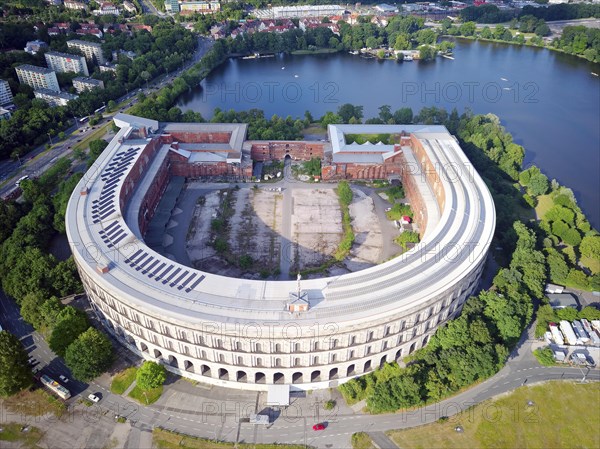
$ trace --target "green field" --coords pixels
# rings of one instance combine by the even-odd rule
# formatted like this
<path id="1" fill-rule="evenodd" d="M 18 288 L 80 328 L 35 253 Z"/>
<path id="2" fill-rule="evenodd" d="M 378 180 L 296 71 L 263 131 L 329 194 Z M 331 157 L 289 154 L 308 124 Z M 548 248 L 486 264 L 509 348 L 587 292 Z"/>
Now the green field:
<path id="1" fill-rule="evenodd" d="M 230 448 L 245 449 L 309 449 L 311 446 L 298 445 L 276 444 L 249 444 L 239 443 L 236 445 L 232 443 L 215 441 L 207 439 L 193 437 L 172 432 L 157 428 L 153 429 L 153 441 L 156 447 L 163 449 L 226 449 Z"/>
<path id="2" fill-rule="evenodd" d="M 115 394 L 122 394 L 126 391 L 136 378 L 137 368 L 133 367 L 129 367 L 116 375 L 113 379 L 111 385 L 111 392 Z"/>
<path id="3" fill-rule="evenodd" d="M 387 432 L 389 436 L 403 449 L 432 448 L 440 449 L 453 448 L 459 449 L 496 448 L 510 449 L 533 448 L 600 448 L 600 383 L 579 384 L 567 382 L 550 382 L 540 385 L 520 388 L 511 393 L 479 404 L 447 420 L 411 429 Z M 460 425 L 464 431 L 460 434 L 453 429 Z M 528 406 L 528 401 L 533 401 L 533 406 Z"/>
<path id="4" fill-rule="evenodd" d="M 550 194 L 545 195 L 541 195 L 537 197 L 538 204 L 535 208 L 536 215 L 538 219 L 542 219 L 546 212 L 554 205 L 553 200 Z"/>
<path id="5" fill-rule="evenodd" d="M 42 388 L 31 390 L 25 390 L 7 398 L 3 399 L 4 406 L 9 410 L 14 413 L 32 416 L 41 416 L 50 414 L 60 418 L 66 410 L 66 406 L 64 402 L 58 399 Z"/>
<path id="6" fill-rule="evenodd" d="M 351 439 L 352 449 L 376 449 L 371 439 L 367 433 L 363 432 L 359 432 L 352 435 Z"/>

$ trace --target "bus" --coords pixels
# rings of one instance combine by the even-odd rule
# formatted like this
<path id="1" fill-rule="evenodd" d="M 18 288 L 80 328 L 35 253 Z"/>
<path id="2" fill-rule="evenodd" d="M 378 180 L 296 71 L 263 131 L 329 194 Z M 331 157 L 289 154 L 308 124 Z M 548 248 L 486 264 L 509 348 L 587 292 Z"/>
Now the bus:
<path id="1" fill-rule="evenodd" d="M 40 378 L 41 383 L 54 393 L 60 397 L 61 399 L 65 400 L 71 397 L 71 395 L 68 389 L 61 385 L 56 381 L 51 378 L 47 375 L 43 374 Z"/>
<path id="2" fill-rule="evenodd" d="M 85 117 L 81 117 L 83 118 L 79 119 L 79 123 L 81 124 L 85 123 L 88 119 L 89 117 L 87 116 Z"/>
<path id="3" fill-rule="evenodd" d="M 101 113 L 105 111 L 106 107 L 105 105 L 101 107 L 100 107 L 94 111 L 94 114 Z"/>

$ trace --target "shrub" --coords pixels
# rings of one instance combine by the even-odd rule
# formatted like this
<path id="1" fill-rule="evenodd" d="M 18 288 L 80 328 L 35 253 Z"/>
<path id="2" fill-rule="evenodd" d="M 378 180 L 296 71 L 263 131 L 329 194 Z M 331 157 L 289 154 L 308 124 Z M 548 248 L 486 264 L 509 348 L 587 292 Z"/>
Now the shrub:
<path id="1" fill-rule="evenodd" d="M 534 351 L 534 355 L 540 364 L 544 366 L 552 366 L 556 364 L 552 350 L 549 348 L 539 348 Z"/>

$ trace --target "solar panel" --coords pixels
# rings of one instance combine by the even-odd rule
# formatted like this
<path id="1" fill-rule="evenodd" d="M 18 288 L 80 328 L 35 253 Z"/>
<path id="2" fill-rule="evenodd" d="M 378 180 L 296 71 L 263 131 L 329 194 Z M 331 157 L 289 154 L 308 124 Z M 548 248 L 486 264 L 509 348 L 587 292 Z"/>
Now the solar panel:
<path id="1" fill-rule="evenodd" d="M 123 234 L 115 240 L 112 242 L 116 245 L 117 244 L 124 239 L 127 235 L 124 231 Z"/>
<path id="2" fill-rule="evenodd" d="M 161 282 L 164 284 L 165 284 L 171 281 L 173 277 L 177 275 L 181 270 L 181 267 L 178 268 L 168 276 L 169 277 L 165 279 Z"/>
<path id="3" fill-rule="evenodd" d="M 123 231 L 120 225 L 112 229 L 106 233 L 110 238 L 112 238 L 117 234 L 120 232 L 124 232 Z"/>
<path id="4" fill-rule="evenodd" d="M 196 273 L 192 273 L 178 288 L 180 290 L 182 289 L 195 277 Z"/>
<path id="5" fill-rule="evenodd" d="M 170 265 L 161 273 L 156 278 L 157 281 L 163 278 L 168 272 L 174 268 L 174 265 Z"/>
<path id="6" fill-rule="evenodd" d="M 153 271 L 151 275 L 148 276 L 151 278 L 154 276 L 166 266 L 166 263 L 164 262 L 154 271 Z"/>
<path id="7" fill-rule="evenodd" d="M 144 251 L 141 249 L 139 249 L 131 256 L 126 259 L 125 260 L 124 262 L 128 264 L 129 264 L 131 260 L 135 259 L 138 255 L 142 253 Z"/>
<path id="8" fill-rule="evenodd" d="M 194 289 L 202 280 L 204 280 L 205 277 L 206 276 L 202 275 L 193 283 L 192 284 L 188 289 L 187 287 L 185 291 L 188 293 Z"/>
<path id="9" fill-rule="evenodd" d="M 114 208 L 111 208 L 111 210 L 109 210 L 105 213 L 100 216 L 99 218 L 102 220 L 103 220 L 111 215 L 115 211 Z"/>
<path id="10" fill-rule="evenodd" d="M 143 253 L 135 259 L 132 259 L 131 262 L 132 264 L 136 265 L 140 263 L 144 258 L 148 256 L 148 253 Z"/>
<path id="11" fill-rule="evenodd" d="M 142 263 L 137 266 L 139 267 L 136 267 L 136 271 L 139 271 L 150 263 L 154 258 L 151 256 Z"/>
<path id="12" fill-rule="evenodd" d="M 156 266 L 159 262 L 159 261 L 157 258 L 156 260 L 141 272 L 144 274 L 146 274 Z"/>
<path id="13" fill-rule="evenodd" d="M 119 223 L 116 221 L 108 225 L 105 229 L 107 231 L 109 231 L 116 226 L 119 226 Z"/>
<path id="14" fill-rule="evenodd" d="M 188 273 L 189 275 L 189 271 L 186 271 L 174 280 L 173 281 L 170 285 L 172 287 L 179 283 Z"/>

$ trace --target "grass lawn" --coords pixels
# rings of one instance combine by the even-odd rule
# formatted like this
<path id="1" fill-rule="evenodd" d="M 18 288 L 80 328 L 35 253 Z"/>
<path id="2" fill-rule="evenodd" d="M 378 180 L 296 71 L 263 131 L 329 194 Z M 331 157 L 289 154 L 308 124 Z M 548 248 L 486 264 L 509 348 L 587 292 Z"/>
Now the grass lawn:
<path id="1" fill-rule="evenodd" d="M 157 401 L 160 397 L 163 391 L 163 386 L 157 388 L 146 391 L 143 390 L 136 385 L 129 394 L 128 396 L 134 399 L 142 404 L 151 404 Z"/>
<path id="2" fill-rule="evenodd" d="M 351 438 L 352 449 L 376 449 L 371 439 L 366 432 L 359 432 L 353 434 Z"/>
<path id="3" fill-rule="evenodd" d="M 327 130 L 323 128 L 320 124 L 311 124 L 311 125 L 303 130 L 302 131 L 303 135 L 312 134 L 318 134 L 323 135 L 324 139 L 325 138 L 327 134 Z"/>
<path id="4" fill-rule="evenodd" d="M 89 143 L 93 140 L 97 139 L 101 139 L 108 131 L 112 123 L 112 119 L 103 125 L 100 125 L 98 129 L 97 129 L 80 142 L 75 144 L 73 147 L 73 150 L 78 149 L 85 150 L 89 147 Z"/>
<path id="5" fill-rule="evenodd" d="M 15 423 L 4 424 L 4 423 L 0 425 L 0 441 L 22 442 L 22 447 L 34 448 L 37 447 L 35 443 L 39 441 L 43 435 L 40 429 L 32 426 L 24 426 L 23 424 Z M 22 429 L 27 429 L 26 431 L 22 431 Z M 2 447 L 1 443 L 0 447 Z"/>
<path id="6" fill-rule="evenodd" d="M 228 448 L 249 449 L 278 449 L 282 448 L 289 449 L 306 449 L 308 446 L 300 445 L 272 444 L 249 444 L 239 443 L 234 447 L 234 443 L 220 442 L 215 442 L 212 440 L 202 438 L 198 438 L 172 432 L 157 428 L 153 429 L 153 441 L 156 447 L 160 449 L 175 449 L 179 448 L 186 449 L 224 449 Z"/>
<path id="7" fill-rule="evenodd" d="M 33 390 L 26 390 L 4 399 L 4 405 L 13 412 L 33 416 L 41 416 L 47 414 L 52 414 L 59 417 L 66 411 L 66 406 L 63 402 L 44 390 L 40 388 Z"/>
<path id="8" fill-rule="evenodd" d="M 579 447 L 584 448 L 600 448 L 600 415 L 597 408 L 600 401 L 600 383 L 580 384 L 565 382 L 550 382 L 545 384 L 519 388 L 513 392 L 475 406 L 443 422 L 439 422 L 411 429 L 387 432 L 389 436 L 403 449 L 418 448 L 455 448 L 459 449 L 494 448 L 550 448 L 554 449 Z M 453 429 L 459 425 L 465 430 L 459 434 Z M 534 402 L 533 406 L 526 405 L 530 400 Z"/>
<path id="9" fill-rule="evenodd" d="M 135 367 L 129 367 L 116 375 L 113 379 L 111 385 L 111 392 L 115 394 L 123 394 L 127 389 L 132 384 L 136 377 L 137 371 L 138 369 Z"/>
<path id="10" fill-rule="evenodd" d="M 538 219 L 542 219 L 545 214 L 554 204 L 550 194 L 545 195 L 541 195 L 537 197 L 538 202 L 535 211 Z"/>

